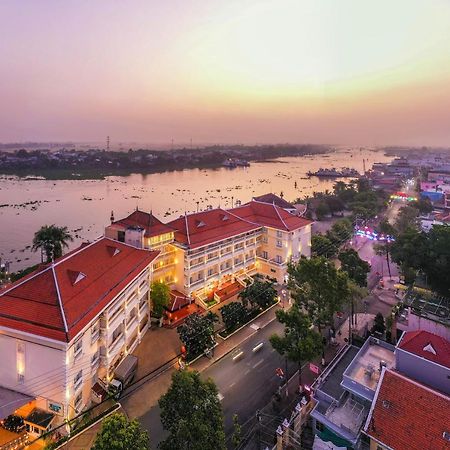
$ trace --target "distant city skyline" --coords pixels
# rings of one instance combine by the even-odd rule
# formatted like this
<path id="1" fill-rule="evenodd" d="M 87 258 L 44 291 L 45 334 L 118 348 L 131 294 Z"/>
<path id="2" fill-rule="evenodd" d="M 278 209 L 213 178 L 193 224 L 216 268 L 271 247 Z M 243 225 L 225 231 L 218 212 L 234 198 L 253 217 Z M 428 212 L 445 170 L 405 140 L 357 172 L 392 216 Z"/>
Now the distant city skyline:
<path id="1" fill-rule="evenodd" d="M 3 0 L 0 4 L 0 100 L 0 142 L 105 142 L 108 134 L 113 148 L 119 143 L 183 144 L 203 145 L 207 143 L 318 143 L 340 145 L 407 145 L 450 146 L 450 2 L 443 0 L 381 0 L 375 3 L 363 0 L 235 0 L 209 2 L 197 0 L 111 2 L 104 0 L 93 2 L 42 0 L 38 2 Z"/>

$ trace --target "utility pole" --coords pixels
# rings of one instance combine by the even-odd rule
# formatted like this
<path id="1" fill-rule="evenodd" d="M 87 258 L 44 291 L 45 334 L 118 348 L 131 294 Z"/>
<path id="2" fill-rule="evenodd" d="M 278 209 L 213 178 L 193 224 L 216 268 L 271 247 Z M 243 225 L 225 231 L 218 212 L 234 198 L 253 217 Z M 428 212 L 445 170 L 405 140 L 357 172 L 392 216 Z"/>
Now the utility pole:
<path id="1" fill-rule="evenodd" d="M 106 144 L 106 148 L 108 152 L 110 149 L 110 136 L 107 136 Z"/>

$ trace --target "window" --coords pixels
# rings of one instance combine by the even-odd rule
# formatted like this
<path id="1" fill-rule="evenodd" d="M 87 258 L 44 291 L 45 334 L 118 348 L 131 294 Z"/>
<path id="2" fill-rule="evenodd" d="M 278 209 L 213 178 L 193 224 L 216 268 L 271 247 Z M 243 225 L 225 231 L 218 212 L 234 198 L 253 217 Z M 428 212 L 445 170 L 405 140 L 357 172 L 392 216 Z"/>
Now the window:
<path id="1" fill-rule="evenodd" d="M 262 251 L 261 254 L 262 254 L 262 258 L 267 260 L 268 258 L 268 252 L 266 251 Z"/>
<path id="2" fill-rule="evenodd" d="M 25 342 L 19 341 L 17 341 L 16 354 L 16 361 L 17 375 L 19 385 L 24 383 L 25 361 Z"/>
<path id="3" fill-rule="evenodd" d="M 214 272 L 215 271 L 211 268 L 209 269 L 208 270 L 208 276 L 212 276 Z"/>
<path id="4" fill-rule="evenodd" d="M 83 373 L 83 370 L 81 369 L 74 378 L 74 389 L 75 391 L 79 389 L 81 386 L 83 381 L 82 377 Z"/>
<path id="5" fill-rule="evenodd" d="M 76 360 L 82 353 L 82 338 L 80 338 L 74 345 L 74 360 Z"/>
<path id="6" fill-rule="evenodd" d="M 93 344 L 99 339 L 100 331 L 100 325 L 98 320 L 91 328 L 91 344 Z"/>
<path id="7" fill-rule="evenodd" d="M 282 257 L 280 255 L 276 255 L 276 262 L 279 264 L 283 263 L 282 262 Z"/>
<path id="8" fill-rule="evenodd" d="M 268 237 L 267 236 L 263 236 L 262 241 L 265 245 L 266 244 L 268 243 Z"/>
<path id="9" fill-rule="evenodd" d="M 74 404 L 76 410 L 80 410 L 82 405 L 82 392 L 80 392 L 75 399 Z"/>
<path id="10" fill-rule="evenodd" d="M 100 358 L 100 354 L 98 350 L 97 352 L 95 352 L 91 359 L 91 367 L 94 368 L 95 368 Z"/>
<path id="11" fill-rule="evenodd" d="M 280 238 L 282 237 L 282 232 L 279 230 L 277 230 L 276 235 L 279 239 Z"/>
<path id="12" fill-rule="evenodd" d="M 382 447 L 379 445 L 377 445 L 377 450 L 384 450 L 383 447 Z"/>
<path id="13" fill-rule="evenodd" d="M 282 241 L 281 240 L 277 240 L 276 245 L 279 249 L 280 248 L 282 247 Z"/>

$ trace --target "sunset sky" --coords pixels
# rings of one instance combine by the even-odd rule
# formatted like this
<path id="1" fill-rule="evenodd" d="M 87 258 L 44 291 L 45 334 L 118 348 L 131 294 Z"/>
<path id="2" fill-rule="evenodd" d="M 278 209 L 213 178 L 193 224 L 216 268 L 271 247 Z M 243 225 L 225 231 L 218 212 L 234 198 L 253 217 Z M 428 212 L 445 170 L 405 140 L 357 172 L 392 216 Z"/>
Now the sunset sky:
<path id="1" fill-rule="evenodd" d="M 450 146 L 450 0 L 440 0 L 135 0 L 125 1 L 103 0 L 0 0 L 0 142 L 23 141 L 104 141 L 108 134 L 113 142 L 169 143 L 172 137 L 176 143 L 226 143 L 303 142 L 373 145 L 393 144 Z"/>

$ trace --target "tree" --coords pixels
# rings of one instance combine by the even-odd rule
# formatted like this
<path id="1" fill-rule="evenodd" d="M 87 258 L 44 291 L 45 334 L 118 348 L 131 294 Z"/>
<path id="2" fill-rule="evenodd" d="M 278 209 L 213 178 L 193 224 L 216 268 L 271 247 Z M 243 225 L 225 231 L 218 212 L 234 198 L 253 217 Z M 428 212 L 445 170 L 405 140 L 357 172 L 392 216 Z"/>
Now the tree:
<path id="1" fill-rule="evenodd" d="M 168 391 L 159 399 L 159 406 L 161 410 L 160 418 L 164 428 L 170 433 L 167 439 L 160 444 L 160 450 L 194 450 L 198 449 L 211 450 L 225 450 L 225 437 L 222 411 L 217 388 L 212 380 L 202 381 L 198 372 L 194 371 L 177 371 L 172 374 L 172 383 Z"/>
<path id="2" fill-rule="evenodd" d="M 241 425 L 239 424 L 238 415 L 234 413 L 233 418 L 233 432 L 231 440 L 233 445 L 234 449 L 238 449 L 242 441 L 242 434 Z"/>
<path id="3" fill-rule="evenodd" d="M 289 264 L 288 269 L 289 277 L 289 281 L 288 285 L 292 298 L 297 305 L 304 308 L 310 319 L 318 328 L 320 335 L 324 326 L 332 324 L 334 314 L 342 309 L 343 305 L 349 302 L 351 295 L 348 280 L 348 275 L 343 271 L 338 270 L 332 262 L 323 257 L 313 257 L 309 259 L 302 258 L 295 264 Z"/>
<path id="4" fill-rule="evenodd" d="M 323 201 L 321 201 L 317 206 L 315 211 L 316 213 L 317 220 L 321 221 L 322 220 L 331 212 L 327 203 Z"/>
<path id="5" fill-rule="evenodd" d="M 49 262 L 62 256 L 63 248 L 68 247 L 68 242 L 73 240 L 72 236 L 69 233 L 67 227 L 59 227 L 55 225 L 44 225 L 36 232 L 33 239 L 32 250 L 36 252 L 39 249 L 45 253 L 46 257 L 46 262 Z"/>
<path id="6" fill-rule="evenodd" d="M 140 425 L 137 420 L 128 421 L 124 415 L 120 413 L 115 413 L 103 420 L 101 429 L 96 438 L 92 450 L 126 450 L 130 449 L 137 450 L 150 450 L 148 433 L 144 430 L 142 430 Z"/>
<path id="7" fill-rule="evenodd" d="M 236 329 L 239 325 L 244 323 L 247 316 L 248 311 L 241 302 L 232 302 L 227 304 L 220 308 L 219 312 L 220 311 L 225 328 L 228 333 Z"/>
<path id="8" fill-rule="evenodd" d="M 312 329 L 312 325 L 310 320 L 307 315 L 303 313 L 298 305 L 294 305 L 289 311 L 280 310 L 276 311 L 276 316 L 279 322 L 285 325 L 284 336 L 280 336 L 275 334 L 270 337 L 270 341 L 274 349 L 281 355 L 298 364 L 299 379 L 298 379 L 300 391 L 302 390 L 301 368 L 303 363 L 311 360 L 315 357 L 320 354 L 322 343 L 321 335 Z"/>
<path id="9" fill-rule="evenodd" d="M 400 209 L 396 219 L 395 225 L 395 229 L 397 233 L 402 233 L 409 228 L 418 228 L 418 218 L 419 210 L 411 206 L 405 206 Z"/>
<path id="10" fill-rule="evenodd" d="M 334 213 L 338 212 L 342 212 L 345 208 L 343 201 L 339 198 L 335 196 L 329 196 L 325 198 L 325 201 L 328 206 L 329 210 L 334 217 Z"/>
<path id="11" fill-rule="evenodd" d="M 347 219 L 340 219 L 333 224 L 331 228 L 327 233 L 327 237 L 334 243 L 337 248 L 352 237 L 353 233 L 353 227 L 351 222 Z"/>
<path id="12" fill-rule="evenodd" d="M 170 288 L 166 283 L 158 281 L 154 281 L 151 285 L 150 296 L 152 301 L 153 309 L 153 313 L 155 317 L 162 317 L 164 311 L 164 307 L 168 306 L 170 299 Z"/>
<path id="13" fill-rule="evenodd" d="M 383 335 L 386 329 L 384 318 L 381 312 L 378 312 L 375 317 L 374 320 L 374 324 L 371 329 L 371 333 L 378 333 L 382 335 Z"/>
<path id="14" fill-rule="evenodd" d="M 311 241 L 311 252 L 313 256 L 324 256 L 329 258 L 334 256 L 336 254 L 337 248 L 334 242 L 331 241 L 331 239 L 324 235 L 319 233 L 312 235 Z"/>
<path id="15" fill-rule="evenodd" d="M 377 229 L 378 234 L 385 236 L 385 240 L 383 244 L 381 244 L 374 246 L 375 252 L 379 255 L 385 255 L 388 269 L 389 276 L 391 279 L 390 258 L 390 252 L 391 242 L 388 236 L 392 236 L 395 234 L 395 230 L 393 226 L 389 222 L 386 218 L 380 222 L 380 223 Z"/>
<path id="16" fill-rule="evenodd" d="M 275 283 L 269 278 L 265 278 L 255 277 L 253 283 L 249 283 L 244 290 L 240 292 L 239 297 L 242 301 L 244 306 L 247 306 L 248 302 L 254 308 L 264 309 L 273 304 L 277 296 L 277 292 L 274 286 Z"/>
<path id="17" fill-rule="evenodd" d="M 177 329 L 180 339 L 186 347 L 187 359 L 191 360 L 213 348 L 215 343 L 214 334 L 214 322 L 219 319 L 216 315 L 211 313 L 205 316 L 200 316 L 197 312 L 189 316 L 182 325 L 180 325 Z"/>
<path id="18" fill-rule="evenodd" d="M 412 276 L 411 269 L 415 271 L 424 268 L 425 259 L 428 252 L 428 243 L 426 234 L 417 230 L 418 229 L 409 228 L 401 234 L 397 236 L 396 240 L 390 246 L 392 260 L 401 267 L 404 276 L 409 275 L 409 279 Z"/>
<path id="19" fill-rule="evenodd" d="M 349 250 L 344 250 L 339 253 L 338 257 L 341 263 L 341 269 L 347 272 L 348 276 L 360 286 L 363 287 L 367 285 L 367 275 L 370 271 L 370 265 L 365 261 L 360 258 L 358 253 L 353 249 L 347 249 Z"/>
<path id="20" fill-rule="evenodd" d="M 418 209 L 421 214 L 428 214 L 432 212 L 433 208 L 433 206 L 429 198 L 421 198 L 418 200 L 410 202 L 410 206 L 415 208 Z"/>
<path id="21" fill-rule="evenodd" d="M 421 264 L 421 269 L 427 277 L 429 283 L 433 289 L 445 296 L 450 296 L 450 279 L 449 275 L 450 271 L 450 227 L 445 225 L 433 226 L 427 235 L 426 245 L 427 249 L 423 262 Z"/>

